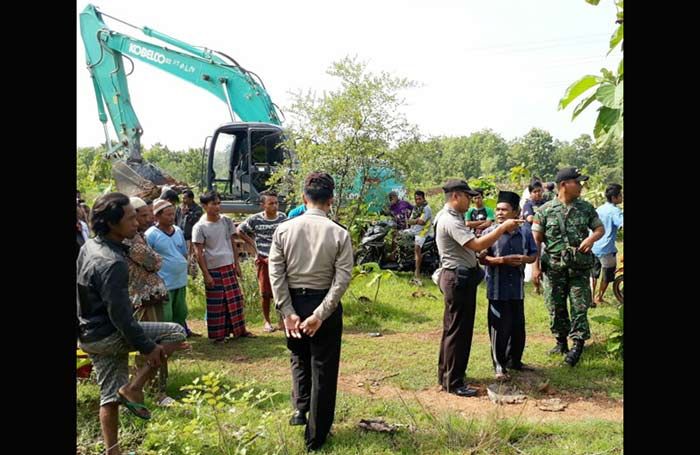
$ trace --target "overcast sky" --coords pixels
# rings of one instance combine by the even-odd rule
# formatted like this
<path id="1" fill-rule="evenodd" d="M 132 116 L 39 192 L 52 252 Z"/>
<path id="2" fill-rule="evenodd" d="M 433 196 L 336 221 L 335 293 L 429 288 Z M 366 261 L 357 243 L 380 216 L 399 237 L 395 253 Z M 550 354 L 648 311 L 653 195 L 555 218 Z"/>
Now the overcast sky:
<path id="1" fill-rule="evenodd" d="M 405 91 L 405 113 L 424 135 L 465 135 L 489 127 L 509 139 L 525 134 L 532 126 L 546 129 L 558 139 L 570 140 L 585 132 L 591 135 L 596 112 L 592 108 L 571 123 L 571 106 L 565 111 L 557 111 L 557 104 L 568 85 L 585 74 L 598 74 L 601 67 L 617 68 L 619 49 L 606 59 L 610 35 L 614 29 L 615 10 L 612 0 L 603 0 L 595 7 L 582 0 L 430 0 L 281 1 L 277 0 L 248 2 L 231 0 L 167 1 L 97 0 L 95 4 L 105 13 L 141 27 L 147 26 L 191 44 L 223 51 L 262 78 L 273 101 L 283 108 L 291 103 L 290 93 L 309 89 L 321 91 L 336 88 L 336 81 L 325 73 L 330 64 L 350 54 L 369 62 L 370 71 L 384 71 L 419 82 L 423 86 Z M 141 143 L 147 147 L 158 141 L 174 150 L 200 146 L 219 124 L 229 121 L 227 105 L 203 90 L 138 60 L 128 80 L 132 101 L 144 131 Z M 79 30 L 76 30 L 77 146 L 95 146 L 104 141 Z M 106 18 L 107 26 L 136 38 L 149 41 L 140 31 Z M 88 4 L 77 2 L 78 14 Z M 111 138 L 116 137 L 109 123 Z"/>

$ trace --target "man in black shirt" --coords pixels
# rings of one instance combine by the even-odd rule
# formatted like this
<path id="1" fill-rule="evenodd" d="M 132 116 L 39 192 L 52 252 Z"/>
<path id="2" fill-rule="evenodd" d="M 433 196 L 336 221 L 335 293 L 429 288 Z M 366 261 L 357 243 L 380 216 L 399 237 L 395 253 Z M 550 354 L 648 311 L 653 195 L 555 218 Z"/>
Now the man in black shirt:
<path id="1" fill-rule="evenodd" d="M 178 226 L 183 230 L 184 236 L 188 246 L 188 251 L 192 251 L 191 243 L 193 226 L 197 223 L 204 213 L 202 207 L 195 202 L 194 197 L 194 193 L 190 190 L 183 191 L 183 197 L 182 204 L 179 208 L 180 212 L 180 219 Z"/>
<path id="2" fill-rule="evenodd" d="M 176 323 L 150 322 L 138 322 L 134 319 L 132 306 L 128 291 L 128 247 L 122 243 L 124 239 L 131 239 L 136 235 L 138 227 L 135 210 L 126 196 L 120 193 L 110 193 L 99 198 L 94 205 L 91 218 L 92 229 L 97 236 L 93 239 L 88 239 L 80 251 L 77 261 L 77 310 L 79 347 L 89 355 L 94 367 L 100 387 L 100 422 L 107 455 L 121 455 L 118 445 L 118 405 L 123 404 L 139 418 L 150 419 L 150 413 L 143 403 L 143 386 L 154 376 L 161 364 L 176 350 L 187 348 L 185 330 Z M 128 354 L 132 351 L 139 351 L 148 363 L 138 370 L 132 380 L 128 381 Z"/>

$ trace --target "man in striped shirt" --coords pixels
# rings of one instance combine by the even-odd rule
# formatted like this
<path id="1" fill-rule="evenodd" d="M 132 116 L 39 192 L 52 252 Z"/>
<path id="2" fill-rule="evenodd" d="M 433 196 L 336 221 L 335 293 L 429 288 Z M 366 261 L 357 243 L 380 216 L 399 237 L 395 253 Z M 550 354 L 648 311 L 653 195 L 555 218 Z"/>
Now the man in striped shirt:
<path id="1" fill-rule="evenodd" d="M 277 194 L 271 191 L 263 191 L 260 195 L 260 200 L 263 211 L 250 216 L 238 226 L 237 234 L 257 252 L 256 265 L 258 282 L 261 295 L 264 321 L 264 331 L 268 333 L 275 331 L 270 319 L 270 305 L 273 294 L 270 282 L 268 259 L 273 236 L 278 227 L 288 217 L 282 212 L 278 211 L 279 205 Z M 283 326 L 280 321 L 280 329 Z"/>
<path id="2" fill-rule="evenodd" d="M 524 224 L 512 231 L 504 234 L 481 255 L 481 263 L 487 266 L 487 297 L 489 301 L 488 320 L 492 359 L 497 380 L 508 380 L 507 367 L 516 370 L 531 369 L 524 366 L 521 360 L 525 345 L 524 288 L 524 265 L 536 261 L 537 249 L 530 227 Z M 495 215 L 497 224 L 488 228 L 483 234 L 487 234 L 508 219 L 518 219 L 519 196 L 514 192 L 499 191 Z"/>

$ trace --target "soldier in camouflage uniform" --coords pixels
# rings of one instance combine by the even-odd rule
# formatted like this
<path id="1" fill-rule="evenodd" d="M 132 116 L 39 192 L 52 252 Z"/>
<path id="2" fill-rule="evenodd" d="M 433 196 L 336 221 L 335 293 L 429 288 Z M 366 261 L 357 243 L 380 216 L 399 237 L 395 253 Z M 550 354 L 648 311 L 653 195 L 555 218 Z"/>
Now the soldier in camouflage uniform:
<path id="1" fill-rule="evenodd" d="M 545 202 L 548 202 L 552 200 L 556 199 L 557 195 L 554 191 L 555 187 L 555 183 L 553 182 L 548 182 L 543 185 L 545 190 L 542 197 Z"/>
<path id="2" fill-rule="evenodd" d="M 581 181 L 587 180 L 589 176 L 581 175 L 575 167 L 562 168 L 557 174 L 556 179 L 559 192 L 557 198 L 544 204 L 534 216 L 532 230 L 538 248 L 543 241 L 546 249 L 541 258 L 533 264 L 533 283 L 538 286 L 543 272 L 544 276 L 545 301 L 550 315 L 550 328 L 557 340 L 557 344 L 550 354 L 566 353 L 565 362 L 571 366 L 576 365 L 582 353 L 585 340 L 591 337 L 586 313 L 592 302 L 589 276 L 593 261 L 588 265 L 588 256 L 594 243 L 604 235 L 604 227 L 593 206 L 579 198 L 582 186 Z M 577 265 L 565 264 L 561 256 L 565 255 L 572 256 L 574 250 L 578 250 L 577 256 L 581 259 Z M 574 345 L 570 352 L 567 343 L 567 336 L 573 339 Z M 571 314 L 570 319 L 567 309 L 567 296 L 570 300 Z M 567 232 L 562 233 L 562 224 Z M 594 232 L 589 237 L 589 228 Z"/>

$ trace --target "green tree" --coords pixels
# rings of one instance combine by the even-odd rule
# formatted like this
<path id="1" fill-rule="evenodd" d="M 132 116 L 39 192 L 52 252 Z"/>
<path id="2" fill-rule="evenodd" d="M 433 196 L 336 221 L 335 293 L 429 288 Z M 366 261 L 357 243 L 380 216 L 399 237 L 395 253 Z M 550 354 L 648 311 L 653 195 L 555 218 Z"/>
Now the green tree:
<path id="1" fill-rule="evenodd" d="M 396 153 L 400 158 L 396 164 L 397 169 L 405 176 L 405 185 L 410 188 L 416 188 L 436 185 L 444 179 L 445 173 L 451 171 L 443 166 L 445 161 L 444 156 L 445 155 L 443 142 L 437 137 L 433 137 L 421 139 L 418 135 L 402 142 L 398 147 Z"/>
<path id="2" fill-rule="evenodd" d="M 101 145 L 97 147 L 81 147 L 76 150 L 76 186 L 82 193 L 85 200 L 91 205 L 92 201 L 99 195 L 106 191 L 114 189 L 116 186 L 111 173 L 111 162 L 105 156 L 105 146 Z"/>
<path id="3" fill-rule="evenodd" d="M 623 168 L 622 164 L 623 156 L 623 144 L 621 139 L 613 139 L 603 144 L 593 148 L 592 152 L 591 159 L 594 164 L 593 169 L 588 171 L 599 176 L 604 183 L 618 183 L 622 184 L 623 176 Z"/>
<path id="4" fill-rule="evenodd" d="M 470 140 L 481 158 L 480 165 L 480 173 L 486 175 L 505 174 L 507 170 L 508 152 L 508 145 L 505 139 L 499 134 L 490 129 L 484 129 L 471 135 Z"/>
<path id="5" fill-rule="evenodd" d="M 514 166 L 521 165 L 528 169 L 532 174 L 541 178 L 546 179 L 553 177 L 557 169 L 557 164 L 555 160 L 556 151 L 553 138 L 551 134 L 543 129 L 533 128 L 523 137 L 517 139 L 512 143 L 508 152 L 509 160 Z"/>
<path id="6" fill-rule="evenodd" d="M 616 73 L 606 68 L 601 69 L 602 76 L 587 75 L 572 84 L 567 90 L 559 103 L 559 110 L 565 109 L 571 102 L 595 87 L 594 92 L 585 97 L 573 110 L 572 121 L 594 101 L 599 102 L 598 115 L 593 131 L 596 141 L 600 146 L 615 138 L 623 138 L 624 108 L 623 98 L 624 92 L 624 86 L 623 60 L 621 57 Z M 615 22 L 617 26 L 610 40 L 608 55 L 620 44 L 620 52 L 623 52 L 623 36 L 624 32 L 623 25 L 624 17 L 623 0 L 615 0 L 617 15 Z M 591 4 L 597 6 L 600 0 L 585 0 Z"/>
<path id="7" fill-rule="evenodd" d="M 299 165 L 297 173 L 287 176 L 282 168 L 272 179 L 281 189 L 293 192 L 301 187 L 304 176 L 313 171 L 324 171 L 333 175 L 336 181 L 336 218 L 339 219 L 350 204 L 351 200 L 362 201 L 366 193 L 374 184 L 370 178 L 370 170 L 380 168 L 395 169 L 398 162 L 398 145 L 407 139 L 416 136 L 416 129 L 399 110 L 405 103 L 400 94 L 402 90 L 413 87 L 415 83 L 404 78 L 395 77 L 386 72 L 374 73 L 368 71 L 367 64 L 354 58 L 347 57 L 332 64 L 327 73 L 340 80 L 340 88 L 319 96 L 311 92 L 294 94 L 293 104 L 285 110 L 293 116 L 288 127 Z M 352 220 L 358 214 L 361 204 L 355 203 L 347 217 Z M 358 177 L 361 183 L 358 194 L 350 194 Z"/>
<path id="8" fill-rule="evenodd" d="M 144 159 L 158 167 L 175 179 L 179 181 L 184 182 L 194 187 L 200 187 L 202 182 L 202 156 L 201 149 L 191 148 L 185 151 L 171 151 L 167 146 L 157 143 L 148 149 L 144 150 L 143 155 Z"/>
<path id="9" fill-rule="evenodd" d="M 557 167 L 573 166 L 582 169 L 587 168 L 589 172 L 595 172 L 591 166 L 592 162 L 592 156 L 595 146 L 594 142 L 590 135 L 586 134 L 582 134 L 570 143 L 566 142 L 555 141 L 558 162 Z"/>

